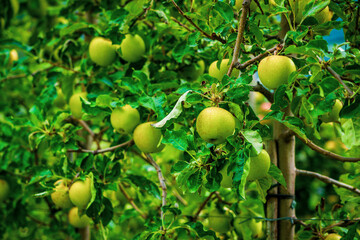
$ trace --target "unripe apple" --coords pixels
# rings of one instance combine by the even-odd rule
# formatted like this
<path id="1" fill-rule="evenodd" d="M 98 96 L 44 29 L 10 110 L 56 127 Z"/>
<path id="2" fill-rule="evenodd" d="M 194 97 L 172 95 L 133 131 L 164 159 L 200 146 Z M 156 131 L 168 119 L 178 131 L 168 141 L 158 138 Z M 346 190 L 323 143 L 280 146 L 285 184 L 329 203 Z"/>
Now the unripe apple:
<path id="1" fill-rule="evenodd" d="M 197 80 L 204 72 L 205 70 L 205 63 L 203 60 L 199 60 L 196 64 L 193 64 L 182 69 L 181 74 L 183 77 L 189 81 L 193 81 Z"/>
<path id="2" fill-rule="evenodd" d="M 273 55 L 274 56 L 269 56 L 263 59 L 259 64 L 258 68 L 258 72 L 259 78 L 263 85 L 269 89 L 276 89 L 281 85 L 287 83 L 289 77 L 292 72 L 296 71 L 296 67 L 293 61 L 289 58 L 285 56 Z"/>
<path id="3" fill-rule="evenodd" d="M 135 35 L 127 34 L 120 44 L 121 54 L 120 53 L 121 58 L 128 62 L 136 62 L 140 60 L 143 56 L 145 52 L 145 44 L 143 40 L 139 35 Z"/>
<path id="4" fill-rule="evenodd" d="M 10 188 L 8 182 L 6 180 L 0 179 L 0 203 L 7 199 L 10 192 Z"/>
<path id="5" fill-rule="evenodd" d="M 321 116 L 321 120 L 326 123 L 329 122 L 335 122 L 339 120 L 339 114 L 343 106 L 342 102 L 340 100 L 336 99 L 334 106 L 333 104 L 332 110 L 328 113 L 325 114 Z"/>
<path id="6" fill-rule="evenodd" d="M 208 223 L 209 228 L 219 233 L 226 233 L 230 230 L 231 226 L 231 217 L 229 214 L 220 212 L 218 209 L 213 209 L 213 210 L 209 212 Z"/>
<path id="7" fill-rule="evenodd" d="M 51 194 L 51 198 L 54 203 L 56 207 L 64 209 L 73 207 L 73 205 L 69 197 L 69 185 L 70 181 L 62 179 L 57 181 L 56 181 L 54 185 L 55 186 L 54 190 L 56 190 Z"/>
<path id="8" fill-rule="evenodd" d="M 137 125 L 139 124 L 140 120 L 140 115 L 137 109 L 132 108 L 129 104 L 119 108 L 114 109 L 114 110 L 111 115 L 110 120 L 112 125 L 114 129 L 121 133 L 130 134 Z"/>
<path id="9" fill-rule="evenodd" d="M 197 118 L 196 123 L 196 129 L 201 138 L 207 142 L 214 144 L 219 144 L 225 142 L 227 137 L 231 136 L 234 132 L 235 128 L 235 118 L 231 113 L 224 109 L 217 107 L 208 107 L 201 111 Z"/>
<path id="10" fill-rule="evenodd" d="M 229 173 L 229 174 L 228 176 L 227 171 L 229 164 L 226 164 L 222 170 L 219 172 L 221 173 L 223 178 L 221 182 L 221 186 L 225 188 L 231 188 L 232 186 L 233 179 L 232 181 L 232 179 L 234 174 L 233 172 Z"/>
<path id="11" fill-rule="evenodd" d="M 76 207 L 74 207 L 69 211 L 68 216 L 69 223 L 73 226 L 77 228 L 83 228 L 87 226 L 91 223 L 91 218 L 90 218 L 84 213 L 85 214 L 81 216 L 80 217 L 78 211 L 80 210 Z"/>
<path id="12" fill-rule="evenodd" d="M 266 150 L 263 149 L 258 156 L 252 157 L 250 157 L 250 168 L 247 180 L 252 181 L 262 178 L 266 176 L 270 168 L 270 157 Z"/>
<path id="13" fill-rule="evenodd" d="M 324 239 L 327 240 L 340 240 L 341 238 L 341 236 L 337 234 L 334 233 L 327 235 L 328 236 Z"/>
<path id="14" fill-rule="evenodd" d="M 229 59 L 224 59 L 221 61 L 220 68 L 219 70 L 217 67 L 217 63 L 218 61 L 213 62 L 210 66 L 209 69 L 209 75 L 221 81 L 224 75 L 226 75 L 229 68 Z M 234 68 L 232 72 L 231 77 L 238 77 L 239 73 L 239 70 Z"/>
<path id="15" fill-rule="evenodd" d="M 71 186 L 69 191 L 69 195 L 70 199 L 73 204 L 81 209 L 85 209 L 90 202 L 92 196 L 91 193 L 91 180 L 88 176 L 85 180 L 86 181 L 80 180 L 74 182 Z"/>
<path id="16" fill-rule="evenodd" d="M 96 37 L 90 42 L 89 49 L 89 54 L 92 61 L 99 65 L 103 67 L 105 67 L 113 63 L 116 57 L 116 48 L 112 43 L 110 40 L 105 39 L 101 37 Z"/>
<path id="17" fill-rule="evenodd" d="M 133 138 L 136 145 L 142 152 L 147 153 L 154 153 L 162 151 L 162 150 L 165 146 L 165 145 L 161 143 L 162 135 L 161 130 L 154 127 L 150 125 L 156 122 L 147 122 L 142 124 L 141 124 L 136 127 L 133 134 Z"/>
<path id="18" fill-rule="evenodd" d="M 10 52 L 9 57 L 9 65 L 12 65 L 14 61 L 18 61 L 19 58 L 18 55 L 17 51 L 14 49 L 13 48 Z"/>
<path id="19" fill-rule="evenodd" d="M 82 109 L 82 103 L 80 97 L 86 99 L 87 93 L 85 92 L 79 92 L 81 93 L 76 93 L 73 95 L 71 97 L 69 101 L 70 110 L 71 110 L 73 116 L 78 119 L 82 119 L 81 118 L 83 114 Z"/>

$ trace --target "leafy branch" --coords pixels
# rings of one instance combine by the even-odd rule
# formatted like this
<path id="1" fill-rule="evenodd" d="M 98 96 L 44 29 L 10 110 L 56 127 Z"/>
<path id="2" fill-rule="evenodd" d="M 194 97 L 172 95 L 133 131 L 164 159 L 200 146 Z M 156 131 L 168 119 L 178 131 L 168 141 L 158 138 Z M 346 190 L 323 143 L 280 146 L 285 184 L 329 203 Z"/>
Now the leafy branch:
<path id="1" fill-rule="evenodd" d="M 352 186 L 336 180 L 324 175 L 322 175 L 318 173 L 310 171 L 298 169 L 296 169 L 296 173 L 297 175 L 301 175 L 310 176 L 318 179 L 326 183 L 335 185 L 335 186 L 347 189 L 355 193 L 360 195 L 360 189 L 356 188 Z"/>

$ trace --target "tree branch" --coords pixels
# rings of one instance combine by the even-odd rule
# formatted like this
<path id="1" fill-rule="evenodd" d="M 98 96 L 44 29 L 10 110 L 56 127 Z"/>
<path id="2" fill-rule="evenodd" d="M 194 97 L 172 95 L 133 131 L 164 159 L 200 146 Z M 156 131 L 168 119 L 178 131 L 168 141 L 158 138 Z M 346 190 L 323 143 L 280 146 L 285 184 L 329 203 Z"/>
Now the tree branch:
<path id="1" fill-rule="evenodd" d="M 177 18 L 171 17 L 171 21 L 172 20 L 178 24 L 179 25 L 183 27 L 188 31 L 191 32 L 195 32 L 195 30 L 192 30 L 187 26 L 176 19 Z"/>
<path id="2" fill-rule="evenodd" d="M 261 93 L 267 98 L 270 103 L 273 103 L 274 101 L 274 97 L 273 93 L 272 93 L 262 85 L 259 83 L 256 84 L 258 85 L 252 86 L 252 91 L 260 92 Z"/>
<path id="3" fill-rule="evenodd" d="M 360 161 L 360 158 L 346 157 L 333 153 L 322 148 L 318 146 L 314 143 L 311 140 L 302 138 L 302 137 L 295 132 L 294 131 L 294 135 L 298 138 L 309 147 L 313 150 L 321 154 L 329 157 L 336 160 L 343 162 L 356 162 Z"/>
<path id="4" fill-rule="evenodd" d="M 242 64 L 240 62 L 236 62 L 233 67 L 240 70 L 245 68 L 253 64 L 258 61 L 259 61 L 271 53 L 275 52 L 276 50 L 278 51 L 282 49 L 284 47 L 280 44 L 270 49 L 266 50 L 266 52 L 262 53 L 251 59 Z"/>
<path id="5" fill-rule="evenodd" d="M 160 184 L 160 186 L 162 190 L 162 207 L 163 207 L 166 206 L 167 189 L 165 181 L 165 179 L 163 176 L 161 169 L 157 163 L 154 160 L 150 154 L 146 154 L 146 157 L 149 163 L 156 169 L 158 176 Z M 164 213 L 162 208 L 161 209 L 161 218 L 163 222 L 164 217 Z M 162 228 L 161 226 L 161 230 L 163 230 Z"/>
<path id="6" fill-rule="evenodd" d="M 119 184 L 119 188 L 122 193 L 128 201 L 133 207 L 140 215 L 143 219 L 146 219 L 147 217 L 139 208 L 125 190 L 122 184 L 120 182 Z"/>
<path id="7" fill-rule="evenodd" d="M 96 150 L 92 150 L 84 149 L 80 148 L 76 150 L 74 149 L 70 149 L 66 151 L 68 152 L 77 152 L 90 153 L 94 154 L 94 155 L 111 151 L 115 150 L 115 149 L 127 146 L 131 146 L 133 144 L 133 140 L 132 139 L 128 141 L 115 146 L 109 148 Z"/>
<path id="8" fill-rule="evenodd" d="M 326 183 L 335 185 L 335 186 L 347 189 L 355 193 L 360 195 L 360 189 L 358 189 L 352 186 L 336 180 L 331 178 L 327 176 L 322 175 L 318 173 L 305 170 L 296 169 L 296 173 L 297 175 L 301 175 L 310 176 L 318 179 Z"/>
<path id="9" fill-rule="evenodd" d="M 192 218 L 193 221 L 196 221 L 200 213 L 204 208 L 208 202 L 209 202 L 211 198 L 216 192 L 211 192 L 209 196 L 204 200 L 195 214 Z"/>
<path id="10" fill-rule="evenodd" d="M 214 33 L 211 35 L 210 35 L 204 31 L 197 25 L 192 21 L 192 19 L 185 15 L 183 11 L 181 9 L 176 3 L 174 0 L 171 0 L 173 4 L 180 14 L 187 20 L 188 20 L 191 25 L 192 25 L 200 32 L 208 38 L 214 40 L 216 40 L 224 44 L 226 43 L 226 40 L 222 39 L 221 37 Z M 249 0 L 245 0 L 247 1 Z"/>
<path id="11" fill-rule="evenodd" d="M 242 4 L 242 12 L 240 17 L 240 21 L 238 29 L 238 33 L 237 36 L 233 53 L 233 57 L 229 68 L 227 74 L 229 76 L 230 76 L 233 70 L 234 66 L 238 61 L 240 52 L 241 44 L 243 39 L 246 22 L 247 16 L 249 12 L 251 1 L 252 0 L 244 0 Z"/>

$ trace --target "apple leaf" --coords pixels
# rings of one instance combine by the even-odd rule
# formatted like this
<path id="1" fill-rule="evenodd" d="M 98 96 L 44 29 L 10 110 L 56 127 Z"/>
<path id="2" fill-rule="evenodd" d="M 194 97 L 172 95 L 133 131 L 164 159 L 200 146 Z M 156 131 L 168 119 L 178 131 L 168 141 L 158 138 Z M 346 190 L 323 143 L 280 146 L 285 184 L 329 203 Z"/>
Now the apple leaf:
<path id="1" fill-rule="evenodd" d="M 232 10 L 231 6 L 230 6 L 224 2 L 222 2 L 218 1 L 215 5 L 214 8 L 227 22 L 231 22 L 233 20 L 234 16 L 233 10 Z"/>
<path id="2" fill-rule="evenodd" d="M 257 154 L 259 154 L 263 148 L 263 143 L 262 139 L 260 135 L 257 131 L 251 130 L 246 130 L 241 132 L 242 134 L 248 142 L 252 144 L 252 145 L 255 149 Z"/>
<path id="3" fill-rule="evenodd" d="M 188 91 L 181 95 L 171 112 L 164 118 L 160 121 L 154 124 L 151 124 L 152 126 L 157 128 L 161 128 L 165 125 L 167 121 L 171 120 L 171 119 L 179 117 L 182 111 L 182 103 L 185 102 L 186 98 L 188 94 L 193 92 L 192 90 L 188 90 Z"/>
<path id="4" fill-rule="evenodd" d="M 272 182 L 271 178 L 267 177 L 263 177 L 265 178 L 258 179 L 256 180 L 257 188 L 260 197 L 263 203 L 267 202 L 266 201 L 267 190 L 270 189 Z"/>
<path id="5" fill-rule="evenodd" d="M 141 189 L 145 190 L 146 191 L 150 194 L 159 199 L 160 199 L 160 193 L 158 188 L 156 184 L 150 180 L 143 176 L 131 174 L 129 174 L 128 176 L 127 174 L 127 179 L 128 179 L 134 184 Z"/>
<path id="6" fill-rule="evenodd" d="M 281 171 L 277 166 L 272 163 L 271 162 L 270 168 L 268 172 L 268 174 L 272 177 L 282 185 L 286 188 L 287 186 L 283 175 Z"/>
<path id="7" fill-rule="evenodd" d="M 189 226 L 196 232 L 199 237 L 211 236 L 216 240 L 220 240 L 216 235 L 214 231 L 210 230 L 205 231 L 204 228 L 203 224 L 201 222 L 197 221 L 198 222 L 191 222 L 185 223 Z"/>
<path id="8" fill-rule="evenodd" d="M 188 146 L 187 139 L 187 134 L 184 130 L 180 129 L 179 131 L 175 131 L 167 130 L 164 135 L 162 141 L 162 143 L 166 143 L 171 144 L 176 148 L 182 151 L 183 151 L 187 150 Z"/>
<path id="9" fill-rule="evenodd" d="M 113 207 L 111 202 L 108 198 L 104 197 L 102 200 L 102 202 L 104 206 L 104 208 L 101 213 L 100 216 L 103 227 L 104 226 L 108 225 L 111 220 L 112 220 L 113 216 Z"/>

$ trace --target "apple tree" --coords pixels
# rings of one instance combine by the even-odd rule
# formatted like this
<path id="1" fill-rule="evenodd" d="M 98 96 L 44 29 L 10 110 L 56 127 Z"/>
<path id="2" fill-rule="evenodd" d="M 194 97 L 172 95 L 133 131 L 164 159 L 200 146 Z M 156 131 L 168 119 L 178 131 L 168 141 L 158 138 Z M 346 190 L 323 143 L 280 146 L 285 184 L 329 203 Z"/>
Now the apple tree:
<path id="1" fill-rule="evenodd" d="M 0 194 L 0 239 L 246 239 L 359 239 L 360 162 L 360 62 L 360 6 L 357 0 L 165 0 L 81 0 L 3 0 L 0 12 Z M 334 42 L 330 36 L 343 37 Z"/>

